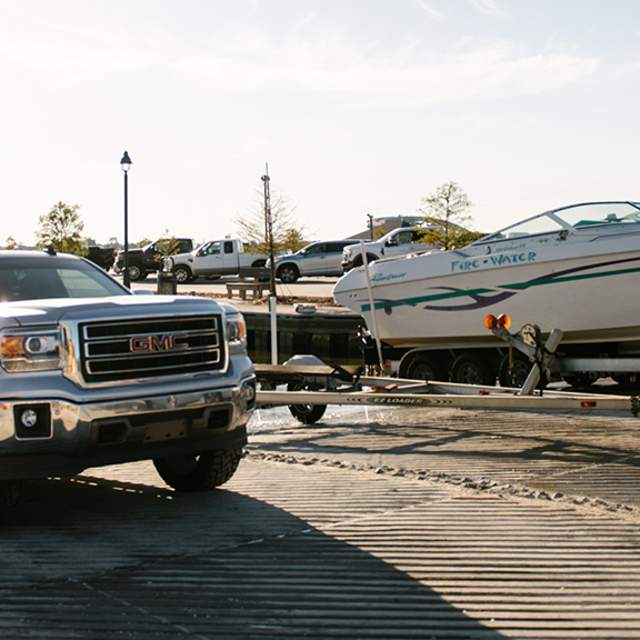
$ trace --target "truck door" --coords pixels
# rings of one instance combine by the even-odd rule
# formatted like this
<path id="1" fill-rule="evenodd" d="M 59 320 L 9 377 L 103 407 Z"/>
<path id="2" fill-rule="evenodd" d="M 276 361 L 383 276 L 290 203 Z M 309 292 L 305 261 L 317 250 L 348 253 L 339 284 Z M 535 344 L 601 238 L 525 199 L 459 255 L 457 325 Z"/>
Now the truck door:
<path id="1" fill-rule="evenodd" d="M 216 275 L 224 273 L 224 266 L 223 241 L 212 241 L 201 248 L 196 256 L 195 261 L 196 273 L 204 275 Z"/>
<path id="2" fill-rule="evenodd" d="M 239 266 L 239 254 L 237 253 L 234 241 L 230 240 L 225 240 L 223 243 L 223 256 L 224 272 L 228 274 L 234 274 L 238 272 Z"/>
<path id="3" fill-rule="evenodd" d="M 402 230 L 395 234 L 391 246 L 387 245 L 385 248 L 385 257 L 400 255 L 404 255 L 411 252 L 411 245 L 413 238 L 413 231 L 408 229 L 406 230 Z"/>

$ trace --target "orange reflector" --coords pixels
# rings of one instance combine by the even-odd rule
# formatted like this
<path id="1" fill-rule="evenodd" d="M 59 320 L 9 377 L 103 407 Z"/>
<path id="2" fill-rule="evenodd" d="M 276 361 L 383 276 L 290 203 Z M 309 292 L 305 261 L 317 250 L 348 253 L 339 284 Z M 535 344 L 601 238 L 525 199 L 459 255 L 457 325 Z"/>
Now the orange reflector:
<path id="1" fill-rule="evenodd" d="M 22 356 L 25 354 L 24 347 L 24 341 L 22 336 L 6 336 L 1 338 L 0 343 L 0 356 L 7 358 L 14 358 Z"/>
<path id="2" fill-rule="evenodd" d="M 502 328 L 509 329 L 511 325 L 511 319 L 509 315 L 505 313 L 504 313 L 499 316 L 498 315 L 497 321 L 498 327 Z"/>
<path id="3" fill-rule="evenodd" d="M 497 325 L 498 321 L 497 319 L 494 315 L 488 314 L 490 315 L 485 316 L 483 324 L 486 329 L 491 330 L 495 328 L 497 328 L 498 324 Z"/>
<path id="4" fill-rule="evenodd" d="M 585 400 L 580 403 L 581 408 L 593 408 L 597 406 L 597 403 L 594 401 L 589 401 Z"/>

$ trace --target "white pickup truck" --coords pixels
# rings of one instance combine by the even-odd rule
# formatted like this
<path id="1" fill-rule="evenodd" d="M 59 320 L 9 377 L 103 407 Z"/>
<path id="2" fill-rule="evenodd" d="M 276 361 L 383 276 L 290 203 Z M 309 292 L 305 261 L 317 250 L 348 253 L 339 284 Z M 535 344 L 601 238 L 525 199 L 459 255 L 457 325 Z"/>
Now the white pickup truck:
<path id="1" fill-rule="evenodd" d="M 226 238 L 221 240 L 211 240 L 204 243 L 191 252 L 173 256 L 174 264 L 174 274 L 177 282 L 184 283 L 202 277 L 215 277 L 238 274 L 241 268 L 254 267 L 264 267 L 267 259 L 267 255 L 244 252 L 244 248 L 241 240 Z"/>
<path id="2" fill-rule="evenodd" d="M 421 235 L 431 227 L 427 226 L 419 227 L 400 227 L 391 231 L 376 241 L 368 241 L 364 243 L 367 262 L 371 262 L 386 257 L 392 257 L 404 255 L 417 251 L 425 251 L 434 247 L 421 241 Z M 355 267 L 362 266 L 363 262 L 359 242 L 344 247 L 341 265 L 344 274 Z"/>

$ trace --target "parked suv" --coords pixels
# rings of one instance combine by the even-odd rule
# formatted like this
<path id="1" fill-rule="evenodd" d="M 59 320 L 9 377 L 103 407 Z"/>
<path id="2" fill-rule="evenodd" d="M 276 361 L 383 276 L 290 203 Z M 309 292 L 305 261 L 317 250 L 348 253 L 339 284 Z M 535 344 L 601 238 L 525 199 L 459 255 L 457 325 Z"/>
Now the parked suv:
<path id="1" fill-rule="evenodd" d="M 278 257 L 275 264 L 276 270 L 276 277 L 284 283 L 295 282 L 300 276 L 337 276 L 342 275 L 341 261 L 343 248 L 352 243 L 352 240 L 340 240 L 338 241 L 316 242 L 308 245 L 294 254 Z"/>
<path id="2" fill-rule="evenodd" d="M 246 426 L 255 404 L 255 374 L 246 350 L 246 325 L 236 308 L 204 297 L 136 295 L 91 262 L 73 255 L 13 250 L 0 252 L 0 494 L 0 509 L 12 502 L 16 480 L 75 474 L 88 467 L 152 458 L 161 477 L 177 490 L 190 491 L 214 488 L 230 478 L 238 466 L 246 439 Z"/>
<path id="3" fill-rule="evenodd" d="M 186 238 L 163 238 L 149 244 L 141 248 L 129 248 L 128 254 L 129 272 L 129 277 L 131 281 L 139 281 L 145 279 L 149 273 L 158 271 L 162 266 L 162 257 L 166 255 L 172 255 L 192 252 L 194 245 L 192 239 Z M 115 270 L 119 273 L 124 270 L 124 251 L 118 253 L 115 265 Z"/>

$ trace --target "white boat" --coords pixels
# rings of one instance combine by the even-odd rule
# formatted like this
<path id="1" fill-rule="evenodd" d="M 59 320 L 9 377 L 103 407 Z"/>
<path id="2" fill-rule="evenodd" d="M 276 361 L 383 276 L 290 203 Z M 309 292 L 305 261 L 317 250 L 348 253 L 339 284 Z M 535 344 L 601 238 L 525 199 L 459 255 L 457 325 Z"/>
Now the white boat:
<path id="1" fill-rule="evenodd" d="M 563 343 L 624 344 L 631 350 L 640 342 L 640 202 L 627 201 L 582 203 L 547 211 L 500 230 L 461 249 L 415 253 L 405 257 L 379 260 L 368 265 L 377 324 L 380 339 L 392 347 L 464 348 L 496 345 L 497 340 L 482 326 L 486 314 L 508 313 L 514 327 L 536 322 L 545 332 L 557 327 L 564 331 Z M 371 311 L 364 266 L 349 272 L 338 281 L 332 293 L 336 301 L 362 315 L 372 328 Z"/>

